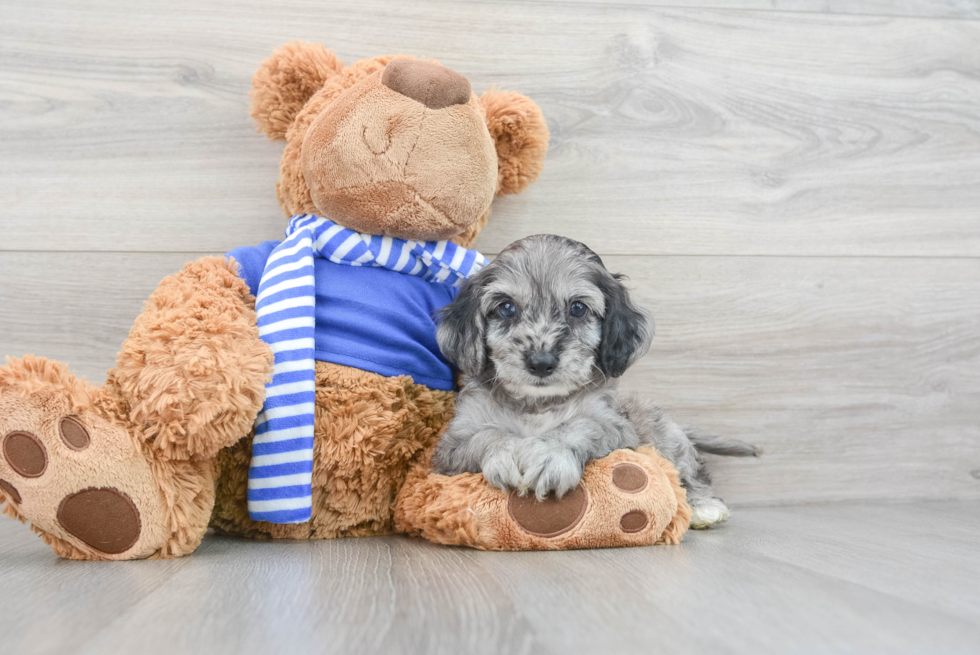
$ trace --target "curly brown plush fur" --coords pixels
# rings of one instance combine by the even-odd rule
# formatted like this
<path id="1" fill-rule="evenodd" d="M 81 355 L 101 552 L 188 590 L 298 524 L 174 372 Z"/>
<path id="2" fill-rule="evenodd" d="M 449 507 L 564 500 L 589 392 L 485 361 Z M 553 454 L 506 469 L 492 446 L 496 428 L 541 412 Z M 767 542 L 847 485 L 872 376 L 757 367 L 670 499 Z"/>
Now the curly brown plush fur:
<path id="1" fill-rule="evenodd" d="M 390 377 L 319 361 L 316 365 L 316 422 L 314 442 L 313 499 L 313 521 L 304 524 L 280 525 L 253 521 L 248 518 L 246 492 L 248 466 L 251 456 L 251 439 L 246 439 L 220 453 L 217 460 L 220 471 L 212 525 L 225 533 L 251 537 L 296 538 L 327 538 L 384 534 L 393 531 L 392 505 L 410 470 L 432 450 L 443 428 L 452 416 L 454 394 L 415 384 L 407 377 Z"/>
<path id="2" fill-rule="evenodd" d="M 416 384 L 408 377 L 390 377 L 325 362 L 317 362 L 312 519 L 303 525 L 280 525 L 251 521 L 247 511 L 247 481 L 254 421 L 262 404 L 273 357 L 259 337 L 253 299 L 231 260 L 206 256 L 161 282 L 138 317 L 102 388 L 74 378 L 62 364 L 29 356 L 0 366 L 0 498 L 7 514 L 30 523 L 59 556 L 75 559 L 125 559 L 180 556 L 194 551 L 209 525 L 224 533 L 253 538 L 325 538 L 378 535 L 398 530 L 444 543 L 499 550 L 574 548 L 679 542 L 691 516 L 675 470 L 654 452 L 618 451 L 589 465 L 580 488 L 553 507 L 503 494 L 476 475 L 449 477 L 427 474 L 435 444 L 453 414 L 453 394 Z M 410 238 L 449 238 L 469 247 L 487 222 L 492 196 L 522 192 L 541 172 L 549 134 L 537 105 L 519 94 L 489 90 L 478 98 L 461 76 L 422 62 L 386 67 L 401 56 L 374 57 L 346 67 L 322 46 L 296 42 L 283 47 L 262 64 L 253 81 L 251 116 L 270 138 L 286 140 L 277 192 L 285 214 L 324 213 L 353 229 Z M 452 89 L 431 92 L 436 80 L 449 80 Z M 399 71 L 393 87 L 384 82 L 385 71 Z"/>
<path id="3" fill-rule="evenodd" d="M 548 146 L 549 133 L 539 109 L 529 98 L 513 92 L 504 92 L 492 89 L 484 92 L 480 99 L 485 112 L 488 128 L 497 145 L 498 165 L 497 195 L 516 194 L 526 189 L 542 172 L 544 159 Z"/>
<path id="4" fill-rule="evenodd" d="M 467 546 L 484 550 L 548 550 L 613 547 L 679 543 L 689 524 L 691 513 L 676 470 L 652 448 L 641 448 L 637 451 L 619 450 L 586 466 L 578 493 L 570 493 L 561 499 L 539 503 L 531 497 L 522 498 L 514 492 L 509 494 L 488 484 L 481 474 L 442 475 L 426 472 L 427 467 L 420 467 L 413 472 L 397 501 L 395 519 L 397 529 L 438 543 Z M 616 472 L 628 469 L 627 484 Z"/>
<path id="5" fill-rule="evenodd" d="M 129 421 L 123 400 L 111 386 L 100 388 L 72 376 L 64 365 L 43 358 L 28 356 L 21 359 L 8 358 L 6 367 L 0 367 L 0 397 L 3 401 L 0 434 L 9 434 L 13 429 L 30 431 L 45 445 L 49 459 L 44 474 L 34 479 L 16 481 L 20 501 L 0 494 L 0 500 L 6 500 L 5 513 L 22 521 L 31 521 L 33 530 L 60 556 L 72 559 L 131 559 L 135 557 L 168 558 L 188 554 L 198 546 L 207 528 L 214 499 L 214 481 L 211 461 L 202 458 L 164 459 L 147 441 L 145 435 Z M 128 495 L 139 510 L 142 530 L 137 541 L 124 553 L 104 553 L 65 530 L 56 511 L 68 494 L 85 487 L 111 487 Z M 54 428 L 63 417 L 73 417 L 85 425 L 92 438 L 91 446 L 77 453 L 65 453 Z M 7 462 L 0 462 L 0 479 L 14 480 Z"/>
<path id="6" fill-rule="evenodd" d="M 264 61 L 254 76 L 252 84 L 250 114 L 260 130 L 266 133 L 271 140 L 283 139 L 298 113 L 312 96 L 322 89 L 327 80 L 344 70 L 343 62 L 322 45 L 297 41 L 286 44 L 271 57 Z"/>
<path id="7" fill-rule="evenodd" d="M 285 140 L 286 144 L 281 161 L 277 195 L 285 216 L 322 211 L 313 198 L 303 167 L 304 142 L 314 122 L 346 92 L 372 75 L 380 73 L 391 60 L 409 58 L 404 55 L 385 55 L 362 60 L 346 67 L 329 51 L 318 45 L 296 42 L 283 47 L 264 62 L 253 80 L 251 115 L 256 119 L 258 128 L 273 140 Z M 548 146 L 549 130 L 540 110 L 533 101 L 517 93 L 488 88 L 473 104 L 483 116 L 497 153 L 497 180 L 493 192 L 498 196 L 520 193 L 540 175 Z M 466 247 L 471 247 L 487 221 L 491 210 L 487 210 L 451 239 Z M 310 83 L 307 74 L 313 74 L 324 81 L 320 87 Z"/>
<path id="8" fill-rule="evenodd" d="M 29 522 L 59 556 L 80 559 L 125 559 L 181 556 L 196 549 L 209 524 L 226 533 L 258 538 L 324 538 L 381 534 L 392 531 L 394 501 L 410 472 L 424 466 L 453 409 L 453 393 L 429 389 L 405 377 L 391 378 L 325 362 L 317 364 L 312 521 L 299 526 L 251 522 L 246 511 L 247 475 L 251 450 L 251 427 L 261 406 L 272 359 L 268 347 L 259 339 L 252 298 L 233 261 L 207 256 L 162 281 L 137 318 L 102 388 L 72 377 L 64 365 L 31 356 L 0 367 L 0 499 L 9 515 Z M 521 192 L 541 171 L 549 130 L 535 104 L 519 94 L 495 92 L 456 98 L 438 111 L 410 93 L 412 76 L 433 74 L 431 64 L 407 66 L 396 90 L 381 79 L 386 66 L 399 56 L 374 57 L 346 66 L 323 46 L 295 41 L 263 61 L 253 80 L 251 114 L 270 139 L 286 141 L 277 193 L 285 215 L 320 212 L 353 229 L 416 239 L 449 238 L 469 247 L 486 224 L 493 195 Z M 65 436 L 65 421 L 86 434 L 80 446 Z M 465 90 L 461 76 L 439 69 L 437 74 Z"/>
<path id="9" fill-rule="evenodd" d="M 246 434 L 264 401 L 264 386 L 271 372 L 272 352 L 259 338 L 253 300 L 246 284 L 237 274 L 237 265 L 221 257 L 207 257 L 186 265 L 179 274 L 165 278 L 151 295 L 117 356 L 117 367 L 109 373 L 108 387 L 115 387 L 132 423 L 141 429 L 147 441 L 166 459 L 186 459 L 192 456 L 211 457 Z"/>

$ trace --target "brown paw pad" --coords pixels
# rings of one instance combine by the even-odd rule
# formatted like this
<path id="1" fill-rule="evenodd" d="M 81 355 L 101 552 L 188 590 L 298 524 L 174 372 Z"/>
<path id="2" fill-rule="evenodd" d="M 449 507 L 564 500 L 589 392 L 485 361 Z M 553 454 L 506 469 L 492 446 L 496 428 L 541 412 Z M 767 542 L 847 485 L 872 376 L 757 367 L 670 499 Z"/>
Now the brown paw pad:
<path id="1" fill-rule="evenodd" d="M 89 546 L 104 553 L 117 554 L 125 552 L 135 544 L 140 536 L 141 526 L 139 511 L 129 496 L 113 488 L 88 488 L 65 497 L 58 508 L 57 519 L 65 530 Z"/>
<path id="2" fill-rule="evenodd" d="M 558 536 L 567 532 L 576 526 L 584 517 L 588 503 L 588 498 L 584 488 L 580 485 L 560 499 L 548 498 L 540 502 L 533 496 L 519 496 L 516 491 L 510 494 L 508 500 L 508 512 L 513 521 L 527 532 L 535 536 L 548 538 Z"/>
<path id="3" fill-rule="evenodd" d="M 29 432 L 16 431 L 7 434 L 3 441 L 3 454 L 8 464 L 16 473 L 28 478 L 35 478 L 41 476 L 47 468 L 48 461 L 46 449 L 39 439 Z"/>
<path id="4" fill-rule="evenodd" d="M 620 526 L 623 532 L 630 533 L 634 533 L 642 531 L 648 525 L 649 521 L 647 515 L 643 512 L 638 510 L 634 510 L 628 512 L 621 517 L 620 522 Z"/>
<path id="5" fill-rule="evenodd" d="M 649 482 L 649 478 L 647 474 L 640 466 L 630 463 L 624 463 L 614 466 L 612 473 L 612 481 L 615 486 L 622 491 L 629 493 L 638 493 L 644 490 L 647 486 Z"/>
<path id="6" fill-rule="evenodd" d="M 91 440 L 88 431 L 80 421 L 74 417 L 63 417 L 59 424 L 59 433 L 63 442 L 71 449 L 77 451 L 81 451 L 88 447 Z"/>
<path id="7" fill-rule="evenodd" d="M 13 502 L 18 504 L 22 501 L 20 494 L 14 486 L 5 480 L 0 479 L 0 489 Z"/>

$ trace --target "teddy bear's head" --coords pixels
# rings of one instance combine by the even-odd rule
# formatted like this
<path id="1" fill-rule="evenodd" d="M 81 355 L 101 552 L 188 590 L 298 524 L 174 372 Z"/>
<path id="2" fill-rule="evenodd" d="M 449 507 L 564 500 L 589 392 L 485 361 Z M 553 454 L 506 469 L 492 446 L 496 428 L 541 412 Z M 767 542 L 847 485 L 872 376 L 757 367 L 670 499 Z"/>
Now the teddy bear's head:
<path id="1" fill-rule="evenodd" d="M 420 240 L 450 239 L 469 247 L 487 221 L 493 196 L 520 192 L 541 173 L 549 132 L 538 106 L 518 93 L 489 90 L 477 97 L 465 77 L 437 63 L 403 56 L 384 56 L 361 60 L 347 67 L 322 45 L 294 41 L 279 49 L 261 65 L 253 80 L 251 115 L 270 139 L 287 141 L 276 191 L 286 216 L 313 212 L 359 232 Z"/>

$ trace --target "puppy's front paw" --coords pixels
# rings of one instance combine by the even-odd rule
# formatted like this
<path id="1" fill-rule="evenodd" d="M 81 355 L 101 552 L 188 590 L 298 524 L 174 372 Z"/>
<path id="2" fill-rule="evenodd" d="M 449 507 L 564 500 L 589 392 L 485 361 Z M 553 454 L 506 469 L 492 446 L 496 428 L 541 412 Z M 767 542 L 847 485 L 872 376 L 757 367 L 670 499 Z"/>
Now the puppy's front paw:
<path id="1" fill-rule="evenodd" d="M 575 453 L 556 440 L 534 439 L 522 444 L 517 453 L 520 468 L 523 472 L 519 488 L 523 491 L 532 491 L 540 501 L 552 493 L 560 498 L 577 486 L 583 474 L 584 464 Z"/>
<path id="2" fill-rule="evenodd" d="M 514 443 L 508 441 L 484 457 L 481 467 L 484 478 L 493 486 L 506 491 L 520 487 L 521 477 L 516 456 L 516 448 Z"/>

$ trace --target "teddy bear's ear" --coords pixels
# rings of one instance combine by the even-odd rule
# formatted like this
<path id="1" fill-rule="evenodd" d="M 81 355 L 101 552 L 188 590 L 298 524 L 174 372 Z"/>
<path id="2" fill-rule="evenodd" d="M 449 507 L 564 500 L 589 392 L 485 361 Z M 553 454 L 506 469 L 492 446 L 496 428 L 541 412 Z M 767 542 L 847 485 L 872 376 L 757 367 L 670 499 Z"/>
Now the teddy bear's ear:
<path id="1" fill-rule="evenodd" d="M 327 80 L 343 69 L 343 62 L 334 56 L 333 52 L 320 45 L 295 40 L 282 46 L 261 64 L 252 81 L 250 114 L 256 121 L 259 131 L 264 132 L 271 140 L 283 139 L 290 125 L 308 100 L 321 88 Z"/>
<path id="2" fill-rule="evenodd" d="M 497 196 L 522 192 L 542 171 L 549 140 L 549 130 L 540 109 L 532 100 L 521 94 L 490 88 L 479 98 L 485 112 L 487 125 L 496 147 L 498 162 Z"/>

